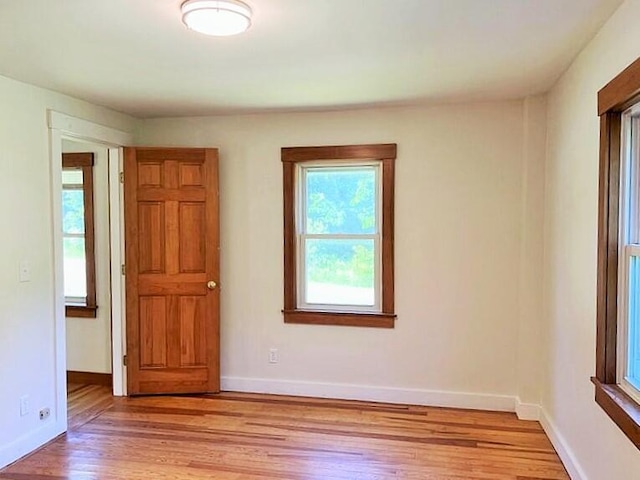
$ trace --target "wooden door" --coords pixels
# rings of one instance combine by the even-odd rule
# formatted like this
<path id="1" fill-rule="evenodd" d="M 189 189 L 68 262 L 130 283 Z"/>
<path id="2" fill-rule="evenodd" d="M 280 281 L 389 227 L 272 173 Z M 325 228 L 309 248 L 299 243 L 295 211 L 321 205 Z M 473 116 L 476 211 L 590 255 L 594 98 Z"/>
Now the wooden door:
<path id="1" fill-rule="evenodd" d="M 128 394 L 132 395 L 219 392 L 219 253 L 218 152 L 214 149 L 152 148 L 125 148 L 124 184 L 125 188 L 126 313 Z"/>

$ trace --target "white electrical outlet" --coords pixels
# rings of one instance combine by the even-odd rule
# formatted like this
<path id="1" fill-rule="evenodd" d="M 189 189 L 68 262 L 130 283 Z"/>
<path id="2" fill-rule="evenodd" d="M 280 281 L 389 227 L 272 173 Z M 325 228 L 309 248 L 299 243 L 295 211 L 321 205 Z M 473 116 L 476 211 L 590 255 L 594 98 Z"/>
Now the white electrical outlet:
<path id="1" fill-rule="evenodd" d="M 29 404 L 29 396 L 27 395 L 23 395 L 25 396 L 20 397 L 20 414 L 21 416 L 25 416 L 29 414 L 30 409 Z"/>
<path id="2" fill-rule="evenodd" d="M 39 416 L 40 420 L 43 421 L 49 418 L 50 414 L 50 410 L 49 408 L 45 408 L 41 410 L 40 409 Z"/>
<path id="3" fill-rule="evenodd" d="M 269 363 L 274 364 L 278 363 L 279 360 L 278 349 L 274 348 L 271 348 L 269 351 Z"/>

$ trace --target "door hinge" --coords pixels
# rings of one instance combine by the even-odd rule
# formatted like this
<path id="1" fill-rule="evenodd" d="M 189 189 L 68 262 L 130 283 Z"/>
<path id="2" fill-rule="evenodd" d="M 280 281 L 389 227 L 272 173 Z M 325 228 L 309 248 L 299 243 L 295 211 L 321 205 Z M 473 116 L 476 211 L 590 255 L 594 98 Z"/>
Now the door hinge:
<path id="1" fill-rule="evenodd" d="M 121 274 L 124 275 L 125 275 L 126 269 L 125 264 L 122 264 L 121 267 Z"/>
<path id="2" fill-rule="evenodd" d="M 124 355 L 123 358 L 123 365 L 126 366 L 127 366 L 127 355 Z"/>
<path id="3" fill-rule="evenodd" d="M 120 183 L 124 183 L 124 172 L 120 172 L 119 175 Z"/>

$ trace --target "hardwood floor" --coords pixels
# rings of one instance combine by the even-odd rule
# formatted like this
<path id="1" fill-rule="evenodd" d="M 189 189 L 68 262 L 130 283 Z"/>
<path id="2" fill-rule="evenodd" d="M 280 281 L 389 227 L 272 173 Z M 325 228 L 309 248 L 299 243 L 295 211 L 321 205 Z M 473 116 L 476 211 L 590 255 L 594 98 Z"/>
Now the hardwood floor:
<path id="1" fill-rule="evenodd" d="M 188 397 L 112 398 L 93 387 L 79 387 L 70 393 L 73 429 L 35 453 L 0 472 L 0 479 L 25 480 L 111 480 L 176 479 L 264 480 L 269 479 L 314 480 L 569 480 L 550 443 L 538 423 L 520 421 L 512 414 L 329 400 L 228 393 L 212 396 Z"/>
<path id="2" fill-rule="evenodd" d="M 108 386 L 98 385 L 86 385 L 69 383 L 67 387 L 68 403 L 68 430 L 74 430 L 95 418 L 113 405 L 112 389 Z"/>

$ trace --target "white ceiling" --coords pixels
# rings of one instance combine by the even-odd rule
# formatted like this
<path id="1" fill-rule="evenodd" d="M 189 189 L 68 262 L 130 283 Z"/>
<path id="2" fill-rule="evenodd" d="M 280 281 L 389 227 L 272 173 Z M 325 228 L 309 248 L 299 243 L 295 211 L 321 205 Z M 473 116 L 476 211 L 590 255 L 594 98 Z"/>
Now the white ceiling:
<path id="1" fill-rule="evenodd" d="M 0 74 L 64 93 L 140 117 L 176 116 L 272 110 L 311 110 L 441 101 L 515 98 L 546 91 L 611 14 L 623 0 L 246 0 L 254 10 L 253 27 L 243 35 L 224 38 L 208 37 L 187 30 L 181 22 L 179 8 L 181 0 L 0 0 Z"/>

